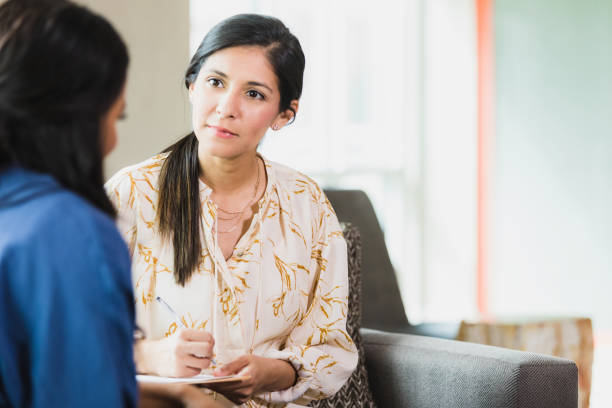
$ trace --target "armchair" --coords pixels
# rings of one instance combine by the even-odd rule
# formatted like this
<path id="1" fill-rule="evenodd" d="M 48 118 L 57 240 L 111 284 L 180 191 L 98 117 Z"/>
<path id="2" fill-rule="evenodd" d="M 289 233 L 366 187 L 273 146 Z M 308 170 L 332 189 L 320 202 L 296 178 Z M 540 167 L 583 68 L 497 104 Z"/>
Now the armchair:
<path id="1" fill-rule="evenodd" d="M 365 363 L 374 400 L 379 407 L 405 407 L 432 408 L 437 407 L 494 408 L 576 408 L 578 403 L 577 378 L 577 368 L 573 361 L 550 356 L 445 339 L 362 329 L 361 333 L 365 354 Z"/>
<path id="2" fill-rule="evenodd" d="M 549 356 L 445 339 L 408 334 L 412 328 L 408 325 L 394 275 L 386 276 L 380 283 L 380 262 L 363 260 L 364 271 L 361 275 L 361 236 L 357 226 L 344 224 L 344 235 L 348 246 L 350 294 L 347 329 L 360 352 L 360 361 L 358 367 L 344 387 L 334 397 L 312 403 L 316 407 L 352 407 L 481 408 L 577 408 L 577 367 L 573 361 Z M 356 214 L 356 224 L 363 223 L 369 236 L 364 238 L 364 245 L 373 244 L 375 249 L 367 251 L 388 257 L 378 222 L 372 227 L 367 218 Z M 338 196 L 333 192 L 327 192 L 342 222 L 345 208 L 337 202 Z M 372 212 L 370 202 L 362 191 L 348 196 L 350 200 L 366 200 Z M 362 303 L 361 278 L 364 282 Z M 364 328 L 360 329 L 362 316 Z M 372 236 L 376 232 L 380 237 Z"/>
<path id="3" fill-rule="evenodd" d="M 363 254 L 362 261 L 364 274 L 362 276 L 363 285 L 362 308 L 362 323 L 364 327 L 380 330 L 454 339 L 459 329 L 459 323 L 433 323 L 411 324 L 408 320 L 402 301 L 395 273 L 385 244 L 383 232 L 368 196 L 362 190 L 324 190 L 340 221 L 350 223 L 359 229 L 363 245 Z"/>

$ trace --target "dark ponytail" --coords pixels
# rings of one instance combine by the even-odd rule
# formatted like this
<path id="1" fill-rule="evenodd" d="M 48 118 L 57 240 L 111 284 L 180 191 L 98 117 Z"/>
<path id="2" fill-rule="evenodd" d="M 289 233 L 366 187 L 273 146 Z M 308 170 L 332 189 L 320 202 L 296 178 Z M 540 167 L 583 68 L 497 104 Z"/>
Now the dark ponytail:
<path id="1" fill-rule="evenodd" d="M 199 194 L 199 178 L 198 143 L 196 135 L 192 133 L 164 150 L 169 153 L 161 170 L 159 185 L 158 220 L 161 234 L 166 238 L 172 237 L 174 252 L 174 270 L 176 283 L 184 285 L 201 261 L 202 244 L 200 236 L 201 214 L 201 206 Z M 279 111 L 291 110 L 296 113 L 290 105 L 292 101 L 301 98 L 305 58 L 298 40 L 280 20 L 272 17 L 253 14 L 240 14 L 222 21 L 208 32 L 192 58 L 185 74 L 185 84 L 188 89 L 194 83 L 201 68 L 209 56 L 222 49 L 237 46 L 260 46 L 265 49 L 268 60 L 273 68 L 278 80 L 280 94 Z"/>
<path id="2" fill-rule="evenodd" d="M 172 239 L 174 246 L 174 270 L 176 282 L 183 286 L 186 282 L 194 269 L 200 263 L 202 246 L 200 236 L 200 228 L 201 206 L 199 195 L 199 178 L 198 141 L 194 133 L 192 132 L 164 150 L 170 153 L 161 169 L 158 209 L 158 222 L 160 231 L 165 239 Z"/>

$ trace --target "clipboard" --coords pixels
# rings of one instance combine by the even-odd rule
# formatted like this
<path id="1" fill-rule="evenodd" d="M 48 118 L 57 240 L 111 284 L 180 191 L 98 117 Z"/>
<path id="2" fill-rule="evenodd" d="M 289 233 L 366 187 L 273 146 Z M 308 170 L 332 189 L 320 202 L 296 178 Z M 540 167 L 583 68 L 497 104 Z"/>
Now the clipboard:
<path id="1" fill-rule="evenodd" d="M 249 379 L 249 376 L 240 376 L 234 375 L 217 377 L 207 374 L 201 374 L 190 377 L 166 377 L 151 375 L 142 375 L 138 374 L 136 377 L 137 382 L 141 383 L 162 384 L 200 384 L 205 385 L 210 384 L 229 383 L 238 382 Z"/>

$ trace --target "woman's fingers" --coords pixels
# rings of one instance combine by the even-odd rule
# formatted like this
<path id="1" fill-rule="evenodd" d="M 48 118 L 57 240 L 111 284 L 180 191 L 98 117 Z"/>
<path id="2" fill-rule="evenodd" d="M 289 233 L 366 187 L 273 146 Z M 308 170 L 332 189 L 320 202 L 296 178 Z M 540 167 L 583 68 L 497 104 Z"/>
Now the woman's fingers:
<path id="1" fill-rule="evenodd" d="M 210 387 L 218 392 L 222 393 L 233 402 L 238 404 L 243 403 L 249 399 L 259 391 L 263 389 L 261 382 L 258 378 L 261 370 L 261 361 L 265 361 L 263 358 L 250 355 L 243 355 L 214 371 L 214 375 L 219 376 L 233 374 L 246 377 L 237 383 L 218 384 Z"/>
<path id="2" fill-rule="evenodd" d="M 177 353 L 184 355 L 192 355 L 196 357 L 210 359 L 213 355 L 213 344 L 206 341 L 202 342 L 190 341 L 185 341 L 180 343 L 177 347 Z"/>
<path id="3" fill-rule="evenodd" d="M 211 334 L 202 330 L 188 329 L 182 329 L 177 334 L 174 349 L 175 358 L 177 363 L 175 369 L 176 376 L 191 376 L 199 374 L 201 370 L 208 368 L 211 363 L 211 359 L 213 354 L 214 340 Z"/>
<path id="4" fill-rule="evenodd" d="M 208 342 L 214 346 L 214 339 L 212 335 L 208 332 L 202 330 L 192 329 L 181 329 L 178 333 L 178 337 L 183 340 L 187 341 L 204 342 Z"/>
<path id="5" fill-rule="evenodd" d="M 218 376 L 222 376 L 235 374 L 242 370 L 242 369 L 249 364 L 249 360 L 247 356 L 241 356 L 229 363 L 222 366 L 215 370 L 214 375 Z"/>
<path id="6" fill-rule="evenodd" d="M 221 408 L 226 405 L 222 405 L 216 401 L 209 395 L 203 393 L 197 388 L 193 386 L 189 386 L 189 389 L 184 392 L 181 399 L 183 408 Z"/>
<path id="7" fill-rule="evenodd" d="M 171 336 L 146 343 L 147 348 L 143 350 L 143 358 L 149 362 L 147 372 L 163 376 L 182 377 L 187 377 L 199 374 L 204 369 L 209 368 L 213 352 L 214 340 L 211 334 L 201 330 L 189 329 L 183 329 Z"/>
<path id="8" fill-rule="evenodd" d="M 186 355 L 179 360 L 181 364 L 185 365 L 187 367 L 192 368 L 198 371 L 194 374 L 199 374 L 201 370 L 208 368 L 210 364 L 210 360 L 206 358 L 200 358 L 190 355 Z"/>
<path id="9" fill-rule="evenodd" d="M 190 366 L 192 365 L 187 365 L 183 362 L 179 362 L 176 367 L 174 371 L 174 375 L 172 376 L 179 377 L 191 377 L 200 374 L 200 373 L 202 369 L 200 368 Z"/>
<path id="10" fill-rule="evenodd" d="M 139 407 L 148 408 L 221 408 L 222 406 L 215 401 L 210 395 L 206 395 L 197 388 L 191 385 L 167 384 L 162 385 L 158 384 L 147 384 L 139 383 L 140 394 L 139 401 Z"/>

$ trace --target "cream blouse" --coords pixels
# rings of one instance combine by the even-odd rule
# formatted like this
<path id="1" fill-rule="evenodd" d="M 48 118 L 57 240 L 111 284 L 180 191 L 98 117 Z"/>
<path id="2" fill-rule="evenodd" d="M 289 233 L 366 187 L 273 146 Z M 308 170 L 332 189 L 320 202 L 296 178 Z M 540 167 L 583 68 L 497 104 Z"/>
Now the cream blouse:
<path id="1" fill-rule="evenodd" d="M 155 299 L 159 295 L 174 309 L 185 326 L 209 331 L 215 339 L 215 357 L 218 364 L 224 364 L 245 353 L 290 361 L 298 374 L 297 384 L 285 390 L 262 394 L 245 404 L 252 407 L 267 406 L 267 402 L 305 404 L 310 400 L 330 396 L 340 389 L 355 368 L 358 359 L 356 349 L 346 330 L 348 288 L 346 244 L 335 214 L 327 198 L 316 183 L 305 175 L 282 165 L 264 160 L 267 177 L 267 186 L 248 230 L 239 240 L 230 259 L 225 260 L 213 231 L 216 220 L 216 205 L 209 199 L 212 190 L 200 180 L 202 256 L 200 265 L 184 287 L 176 284 L 173 272 L 173 243 L 162 240 L 155 221 L 158 196 L 158 177 L 166 155 L 162 154 L 118 172 L 106 184 L 107 191 L 118 211 L 118 226 L 131 251 L 137 323 L 150 340 L 173 334 L 179 328 L 172 315 Z"/>

